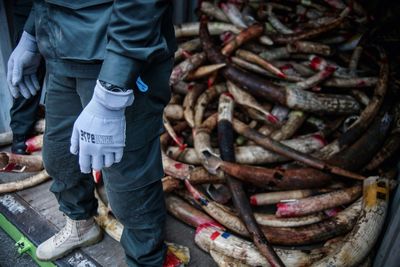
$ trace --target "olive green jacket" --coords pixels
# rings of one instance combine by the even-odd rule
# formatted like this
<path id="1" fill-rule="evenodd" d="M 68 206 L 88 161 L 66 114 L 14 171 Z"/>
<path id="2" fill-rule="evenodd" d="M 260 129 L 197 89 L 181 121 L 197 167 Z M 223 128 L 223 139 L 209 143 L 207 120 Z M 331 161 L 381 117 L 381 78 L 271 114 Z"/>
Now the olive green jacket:
<path id="1" fill-rule="evenodd" d="M 24 30 L 36 36 L 40 53 L 45 57 L 48 72 L 66 76 L 82 78 L 96 78 L 124 88 L 134 88 L 135 81 L 145 67 L 149 64 L 155 64 L 172 56 L 176 49 L 176 44 L 172 20 L 172 3 L 168 0 L 42 0 L 36 0 L 32 9 Z"/>

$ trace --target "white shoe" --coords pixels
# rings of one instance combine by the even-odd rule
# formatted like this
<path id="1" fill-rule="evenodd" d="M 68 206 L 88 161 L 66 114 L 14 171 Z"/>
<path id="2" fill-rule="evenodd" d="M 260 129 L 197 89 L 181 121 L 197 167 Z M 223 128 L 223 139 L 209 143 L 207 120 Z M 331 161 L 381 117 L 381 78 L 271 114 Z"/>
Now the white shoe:
<path id="1" fill-rule="evenodd" d="M 66 225 L 60 231 L 38 246 L 36 251 L 36 255 L 39 260 L 46 261 L 50 261 L 58 259 L 67 254 L 75 248 L 88 246 L 94 244 L 98 242 L 102 239 L 102 233 L 99 227 L 95 222 L 93 218 L 86 220 L 73 220 L 66 216 Z"/>

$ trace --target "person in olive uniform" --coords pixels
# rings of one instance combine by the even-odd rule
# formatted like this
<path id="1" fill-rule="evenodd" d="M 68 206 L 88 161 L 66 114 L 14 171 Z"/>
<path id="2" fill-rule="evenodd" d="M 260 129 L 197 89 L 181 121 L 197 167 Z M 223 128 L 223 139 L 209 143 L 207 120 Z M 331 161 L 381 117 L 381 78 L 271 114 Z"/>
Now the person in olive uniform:
<path id="1" fill-rule="evenodd" d="M 13 142 L 11 148 L 12 153 L 25 155 L 29 154 L 26 150 L 27 147 L 25 143 L 30 136 L 32 132 L 37 116 L 41 94 L 39 90 L 37 94 L 28 99 L 21 97 L 14 99 L 10 112 L 10 126 L 13 133 Z M 4 1 L 6 10 L 7 18 L 10 31 L 10 35 L 13 47 L 17 44 L 23 32 L 24 25 L 29 15 L 33 2 L 32 0 L 18 0 L 12 1 Z M 41 65 L 38 70 L 39 76 L 43 76 L 43 65 Z"/>
<path id="2" fill-rule="evenodd" d="M 125 251 L 128 266 L 162 266 L 166 250 L 164 242 L 166 213 L 161 180 L 163 173 L 159 137 L 162 130 L 162 112 L 170 97 L 169 78 L 173 65 L 173 56 L 176 46 L 172 21 L 172 3 L 167 0 L 135 0 L 130 1 L 94 0 L 37 0 L 34 4 L 20 41 L 9 59 L 8 81 L 11 93 L 15 96 L 21 94 L 28 99 L 37 89 L 35 75 L 40 58 L 44 57 L 48 74 L 46 100 L 46 125 L 43 152 L 44 165 L 53 180 L 50 190 L 56 196 L 61 210 L 66 216 L 66 225 L 61 231 L 40 245 L 37 250 L 37 257 L 42 260 L 55 260 L 77 247 L 93 244 L 101 239 L 101 233 L 93 218 L 96 213 L 97 203 L 94 197 L 94 185 L 91 170 L 102 170 L 104 182 L 113 213 L 124 226 L 121 243 Z M 31 82 L 26 87 L 23 81 L 27 79 Z"/>

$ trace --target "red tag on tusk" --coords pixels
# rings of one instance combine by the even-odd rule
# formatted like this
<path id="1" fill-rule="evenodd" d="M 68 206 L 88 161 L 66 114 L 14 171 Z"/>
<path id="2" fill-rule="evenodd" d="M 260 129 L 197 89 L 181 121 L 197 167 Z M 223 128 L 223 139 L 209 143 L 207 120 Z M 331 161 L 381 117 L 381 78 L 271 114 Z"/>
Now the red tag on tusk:
<path id="1" fill-rule="evenodd" d="M 258 205 L 257 200 L 258 199 L 254 196 L 251 196 L 250 199 L 250 204 L 256 206 Z"/>

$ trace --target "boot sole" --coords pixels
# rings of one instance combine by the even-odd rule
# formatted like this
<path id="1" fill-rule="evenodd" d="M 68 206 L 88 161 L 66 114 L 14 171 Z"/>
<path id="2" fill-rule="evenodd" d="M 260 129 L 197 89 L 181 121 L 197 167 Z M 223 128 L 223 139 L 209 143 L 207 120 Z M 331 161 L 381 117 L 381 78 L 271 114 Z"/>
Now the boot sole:
<path id="1" fill-rule="evenodd" d="M 83 243 L 72 247 L 68 250 L 59 255 L 55 256 L 51 258 L 41 258 L 36 255 L 36 258 L 41 261 L 53 261 L 61 258 L 72 252 L 74 250 L 78 248 L 82 248 L 90 246 L 95 244 L 99 242 L 103 239 L 103 234 L 104 233 L 100 232 L 99 236 L 94 239 L 83 242 Z"/>

